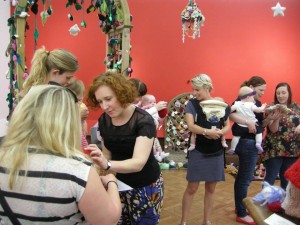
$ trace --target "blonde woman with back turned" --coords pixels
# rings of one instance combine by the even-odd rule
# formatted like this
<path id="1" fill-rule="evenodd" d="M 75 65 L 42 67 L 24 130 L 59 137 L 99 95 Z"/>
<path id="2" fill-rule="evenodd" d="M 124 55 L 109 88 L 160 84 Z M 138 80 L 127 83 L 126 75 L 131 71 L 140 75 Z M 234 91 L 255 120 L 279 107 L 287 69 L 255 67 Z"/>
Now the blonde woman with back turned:
<path id="1" fill-rule="evenodd" d="M 81 224 L 92 224 L 111 225 L 116 223 L 120 217 L 121 207 L 115 176 L 111 175 L 99 177 L 95 169 L 81 151 L 80 142 L 80 115 L 76 95 L 64 87 L 52 85 L 39 85 L 31 89 L 17 106 L 12 116 L 6 136 L 0 149 L 0 205 L 0 218 L 1 224 L 54 224 L 58 225 Z"/>

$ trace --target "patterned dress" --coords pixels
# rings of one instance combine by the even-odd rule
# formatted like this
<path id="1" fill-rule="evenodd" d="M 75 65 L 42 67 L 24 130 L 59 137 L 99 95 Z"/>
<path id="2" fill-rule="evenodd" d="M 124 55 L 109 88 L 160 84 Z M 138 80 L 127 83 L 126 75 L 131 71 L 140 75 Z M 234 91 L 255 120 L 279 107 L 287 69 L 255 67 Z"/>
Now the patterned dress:
<path id="1" fill-rule="evenodd" d="M 263 156 L 263 160 L 265 161 L 271 158 L 278 157 L 300 157 L 300 135 L 294 133 L 295 129 L 299 125 L 300 117 L 300 106 L 293 101 L 290 106 L 291 112 L 290 112 L 282 117 L 279 122 L 279 128 L 277 132 L 273 133 L 268 128 L 266 137 L 263 143 L 264 152 Z"/>

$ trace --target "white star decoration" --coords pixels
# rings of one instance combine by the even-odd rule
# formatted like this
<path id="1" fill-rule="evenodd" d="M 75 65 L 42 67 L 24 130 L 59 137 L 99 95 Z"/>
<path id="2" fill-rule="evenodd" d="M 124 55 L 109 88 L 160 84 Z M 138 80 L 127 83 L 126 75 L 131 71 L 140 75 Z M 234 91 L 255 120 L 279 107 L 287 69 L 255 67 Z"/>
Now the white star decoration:
<path id="1" fill-rule="evenodd" d="M 284 12 L 286 9 L 286 7 L 282 7 L 279 2 L 276 4 L 277 5 L 271 8 L 273 11 L 274 12 L 273 15 L 275 17 L 279 15 L 284 16 Z"/>

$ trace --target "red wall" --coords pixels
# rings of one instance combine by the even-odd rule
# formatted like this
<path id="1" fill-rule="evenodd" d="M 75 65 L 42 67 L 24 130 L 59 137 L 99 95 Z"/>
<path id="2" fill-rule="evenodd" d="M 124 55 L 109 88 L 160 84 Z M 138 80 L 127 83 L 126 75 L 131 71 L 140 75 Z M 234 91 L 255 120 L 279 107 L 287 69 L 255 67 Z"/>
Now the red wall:
<path id="1" fill-rule="evenodd" d="M 213 96 L 222 96 L 229 104 L 236 98 L 239 86 L 243 81 L 254 75 L 263 76 L 267 82 L 267 89 L 262 102 L 272 102 L 276 84 L 283 81 L 290 83 L 293 91 L 293 99 L 300 104 L 300 94 L 297 90 L 299 84 L 300 56 L 300 13 L 300 0 L 280 0 L 281 5 L 286 7 L 285 16 L 274 17 L 271 7 L 276 5 L 277 1 L 269 0 L 222 0 L 196 1 L 206 19 L 201 30 L 201 37 L 195 40 L 187 38 L 182 44 L 181 22 L 180 13 L 187 4 L 189 0 L 128 0 L 129 7 L 133 18 L 133 29 L 131 33 L 133 77 L 139 78 L 147 84 L 150 93 L 156 95 L 157 99 L 170 101 L 173 97 L 183 92 L 188 92 L 191 88 L 187 81 L 199 73 L 206 73 L 212 77 L 214 86 Z M 87 28 L 81 28 L 79 35 L 74 37 L 69 35 L 68 29 L 77 22 L 79 26 L 82 18 L 82 12 L 73 10 L 74 22 L 69 21 L 67 17 L 69 10 L 65 8 L 65 1 L 52 1 L 53 13 L 43 28 L 41 24 L 41 17 L 37 15 L 40 36 L 38 40 L 38 47 L 45 45 L 47 49 L 64 48 L 74 53 L 79 58 L 80 68 L 76 76 L 84 81 L 87 87 L 95 75 L 104 71 L 105 43 L 106 39 L 98 25 L 98 18 L 96 13 L 85 15 Z M 29 67 L 33 52 L 34 15 L 30 15 L 29 20 L 30 29 L 27 33 L 26 44 L 27 66 Z M 93 124 L 98 118 L 100 111 L 89 114 L 89 125 Z"/>

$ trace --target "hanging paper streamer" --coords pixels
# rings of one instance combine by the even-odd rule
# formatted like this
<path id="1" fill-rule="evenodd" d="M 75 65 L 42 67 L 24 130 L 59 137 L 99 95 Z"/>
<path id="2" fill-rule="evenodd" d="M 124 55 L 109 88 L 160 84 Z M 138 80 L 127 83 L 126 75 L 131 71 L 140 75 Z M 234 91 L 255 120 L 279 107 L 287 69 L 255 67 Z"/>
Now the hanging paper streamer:
<path id="1" fill-rule="evenodd" d="M 204 25 L 205 18 L 201 11 L 197 6 L 196 2 L 194 2 L 190 0 L 188 4 L 184 9 L 181 14 L 182 24 L 182 38 L 183 44 L 185 40 L 185 36 L 187 36 L 194 39 L 198 36 L 200 39 L 200 27 Z"/>

